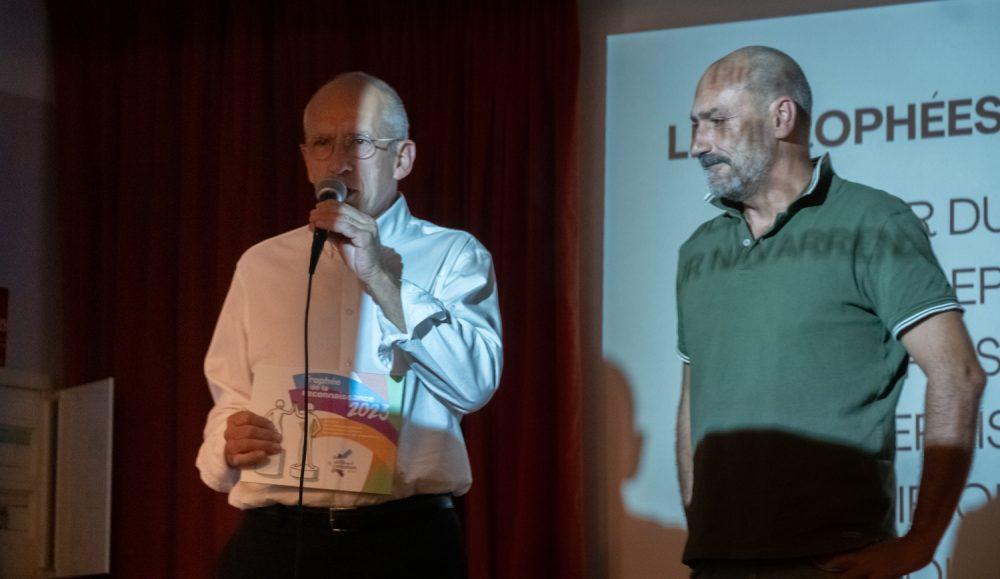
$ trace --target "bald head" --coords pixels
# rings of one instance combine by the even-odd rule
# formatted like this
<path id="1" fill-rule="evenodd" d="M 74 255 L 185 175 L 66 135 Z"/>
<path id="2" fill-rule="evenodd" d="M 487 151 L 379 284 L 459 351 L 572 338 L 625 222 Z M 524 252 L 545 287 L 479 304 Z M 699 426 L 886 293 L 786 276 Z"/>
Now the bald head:
<path id="1" fill-rule="evenodd" d="M 789 56 L 783 52 L 773 48 L 762 46 L 747 46 L 731 52 L 711 65 L 702 78 L 701 83 L 709 82 L 742 85 L 743 89 L 753 96 L 759 105 L 766 106 L 779 97 L 784 96 L 790 97 L 807 118 L 811 116 L 812 102 L 812 93 L 808 82 L 800 66 Z"/>
<path id="2" fill-rule="evenodd" d="M 304 109 L 304 125 L 308 126 L 310 115 L 334 102 L 352 101 L 358 103 L 367 100 L 377 100 L 380 119 L 379 136 L 403 139 L 407 139 L 409 126 L 407 114 L 402 101 L 398 94 L 389 84 L 378 78 L 363 72 L 350 72 L 340 74 L 322 86 L 312 97 Z"/>

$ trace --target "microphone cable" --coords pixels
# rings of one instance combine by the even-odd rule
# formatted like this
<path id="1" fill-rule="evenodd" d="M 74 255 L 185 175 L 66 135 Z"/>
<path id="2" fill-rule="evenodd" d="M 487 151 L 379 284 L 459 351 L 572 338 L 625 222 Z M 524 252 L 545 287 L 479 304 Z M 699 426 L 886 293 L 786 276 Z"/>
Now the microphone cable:
<path id="1" fill-rule="evenodd" d="M 299 579 L 301 563 L 303 531 L 304 507 L 303 501 L 305 473 L 309 433 L 309 387 L 310 383 L 309 372 L 309 314 L 311 301 L 312 285 L 314 274 L 309 272 L 307 294 L 304 318 L 304 377 L 303 402 L 302 453 L 301 451 L 298 491 L 295 562 L 294 567 L 294 578 Z"/>
<path id="2" fill-rule="evenodd" d="M 299 579 L 300 575 L 302 550 L 304 509 L 304 483 L 305 479 L 308 442 L 310 437 L 309 406 L 309 389 L 310 385 L 309 364 L 309 317 L 313 279 L 319 256 L 326 241 L 327 232 L 318 228 L 314 232 L 311 252 L 304 319 L 304 370 L 302 447 L 300 459 L 297 510 L 295 560 L 294 565 L 294 578 Z M 342 203 L 346 198 L 346 186 L 340 181 L 334 178 L 327 178 L 316 184 L 316 194 L 319 201 L 336 200 Z"/>

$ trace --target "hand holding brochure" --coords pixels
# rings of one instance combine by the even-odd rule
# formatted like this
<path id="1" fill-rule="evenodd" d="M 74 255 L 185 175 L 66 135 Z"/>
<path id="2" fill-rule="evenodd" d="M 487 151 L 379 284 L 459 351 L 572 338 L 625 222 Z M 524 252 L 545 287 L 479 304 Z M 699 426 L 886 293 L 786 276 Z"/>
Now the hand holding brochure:
<path id="1" fill-rule="evenodd" d="M 348 377 L 320 370 L 309 374 L 309 425 L 304 429 L 304 375 L 288 368 L 264 367 L 255 372 L 253 391 L 249 409 L 271 421 L 282 435 L 282 450 L 254 469 L 243 470 L 241 481 L 294 486 L 304 477 L 304 487 L 311 488 L 384 494 L 391 493 L 401 419 L 400 413 L 403 387 L 402 377 L 368 373 L 353 373 Z M 306 460 L 302 461 L 302 436 L 308 436 Z"/>

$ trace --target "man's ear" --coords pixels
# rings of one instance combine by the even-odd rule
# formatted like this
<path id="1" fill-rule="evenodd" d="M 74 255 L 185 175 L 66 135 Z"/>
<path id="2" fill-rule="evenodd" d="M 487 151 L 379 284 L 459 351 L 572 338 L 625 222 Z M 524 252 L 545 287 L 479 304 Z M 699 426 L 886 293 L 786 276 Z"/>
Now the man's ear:
<path id="1" fill-rule="evenodd" d="M 397 151 L 393 171 L 393 178 L 398 181 L 403 179 L 411 172 L 416 154 L 416 146 L 414 142 L 410 140 L 404 140 L 400 142 Z"/>
<path id="2" fill-rule="evenodd" d="M 795 131 L 797 127 L 802 121 L 803 117 L 801 117 L 797 106 L 791 98 L 783 96 L 775 100 L 771 105 L 772 116 L 774 123 L 775 137 L 780 140 L 789 138 Z"/>

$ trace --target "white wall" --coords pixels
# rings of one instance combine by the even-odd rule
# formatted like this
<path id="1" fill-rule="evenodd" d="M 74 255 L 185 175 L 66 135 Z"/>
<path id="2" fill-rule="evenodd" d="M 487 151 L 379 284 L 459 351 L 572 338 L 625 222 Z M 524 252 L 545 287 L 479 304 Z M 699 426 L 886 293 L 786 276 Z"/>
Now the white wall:
<path id="1" fill-rule="evenodd" d="M 61 323 L 54 173 L 52 166 L 52 130 L 53 118 L 48 29 L 44 4 L 41 0 L 0 0 L 0 150 L 0 286 L 9 289 L 6 367 L 56 377 L 61 374 Z"/>

